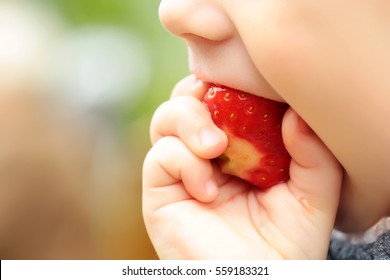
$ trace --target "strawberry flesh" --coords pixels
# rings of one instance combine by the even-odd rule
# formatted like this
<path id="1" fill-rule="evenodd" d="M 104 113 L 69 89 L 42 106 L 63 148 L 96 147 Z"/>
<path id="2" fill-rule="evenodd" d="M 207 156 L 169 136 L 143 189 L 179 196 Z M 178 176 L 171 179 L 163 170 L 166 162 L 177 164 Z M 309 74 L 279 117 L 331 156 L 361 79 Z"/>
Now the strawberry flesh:
<path id="1" fill-rule="evenodd" d="M 225 131 L 228 137 L 228 146 L 223 155 L 215 159 L 224 173 L 236 176 L 260 188 L 268 188 L 279 183 L 289 180 L 289 166 L 291 158 L 284 146 L 281 133 L 281 125 L 284 114 L 288 107 L 286 103 L 279 102 L 229 88 L 215 85 L 211 85 L 206 94 L 203 101 L 207 107 L 215 124 L 220 128 Z"/>

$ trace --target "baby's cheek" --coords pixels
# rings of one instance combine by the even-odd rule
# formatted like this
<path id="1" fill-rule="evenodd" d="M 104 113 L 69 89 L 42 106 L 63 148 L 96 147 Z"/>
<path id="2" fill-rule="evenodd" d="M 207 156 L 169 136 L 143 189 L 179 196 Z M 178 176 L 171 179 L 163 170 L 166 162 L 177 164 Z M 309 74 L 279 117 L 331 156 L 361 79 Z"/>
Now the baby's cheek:
<path id="1" fill-rule="evenodd" d="M 289 93 L 289 89 L 294 88 L 299 88 L 305 85 L 304 81 L 310 80 L 315 73 L 313 71 L 319 63 L 317 54 L 321 52 L 321 48 L 318 43 L 311 38 L 310 35 L 301 30 L 288 30 L 280 31 L 275 31 L 275 36 L 263 36 L 260 42 L 256 40 L 249 40 L 248 46 L 248 50 L 258 70 L 277 92 L 281 95 Z"/>
<path id="2" fill-rule="evenodd" d="M 291 88 L 301 88 L 307 81 L 323 82 L 322 79 L 316 81 L 319 74 L 325 77 L 325 73 L 338 61 L 330 59 L 338 57 L 340 42 L 335 43 L 334 32 L 329 32 L 328 25 L 323 23 L 328 21 L 316 5 L 309 5 L 304 1 L 294 1 L 294 4 L 290 4 L 285 1 L 259 1 L 256 8 L 237 8 L 235 21 L 236 27 L 251 58 L 257 69 L 283 98 L 289 98 L 281 95 L 289 95 Z"/>
<path id="3" fill-rule="evenodd" d="M 280 7 L 276 4 L 270 4 L 266 7 L 262 6 L 257 9 L 248 9 L 240 8 L 241 13 L 235 12 L 235 25 L 242 41 L 250 57 L 257 69 L 264 77 L 267 81 L 280 95 L 285 94 L 284 89 L 302 85 L 302 78 L 306 78 L 313 74 L 313 64 L 318 64 L 318 54 L 321 54 L 323 49 L 316 33 L 315 27 L 305 25 L 299 17 L 300 13 L 292 8 L 287 10 Z M 254 14 L 253 10 L 259 11 Z"/>

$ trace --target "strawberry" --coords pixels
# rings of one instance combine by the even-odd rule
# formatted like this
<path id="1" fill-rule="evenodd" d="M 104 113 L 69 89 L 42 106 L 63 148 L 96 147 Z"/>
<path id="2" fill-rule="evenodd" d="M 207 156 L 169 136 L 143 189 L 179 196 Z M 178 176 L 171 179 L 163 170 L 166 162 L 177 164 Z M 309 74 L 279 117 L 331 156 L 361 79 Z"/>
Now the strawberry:
<path id="1" fill-rule="evenodd" d="M 228 146 L 223 155 L 215 159 L 224 173 L 236 176 L 260 188 L 268 188 L 278 183 L 287 181 L 289 178 L 289 166 L 291 158 L 284 146 L 281 133 L 281 125 L 284 114 L 288 107 L 287 104 L 267 99 L 233 89 L 215 85 L 211 85 L 203 100 L 207 107 L 215 124 L 220 128 L 225 131 L 228 137 Z"/>

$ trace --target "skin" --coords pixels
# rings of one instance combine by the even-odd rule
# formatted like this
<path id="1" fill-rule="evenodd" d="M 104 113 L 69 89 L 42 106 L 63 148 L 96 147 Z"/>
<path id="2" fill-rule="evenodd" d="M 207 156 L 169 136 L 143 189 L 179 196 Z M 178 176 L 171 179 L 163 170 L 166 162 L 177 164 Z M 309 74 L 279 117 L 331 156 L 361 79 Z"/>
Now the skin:
<path id="1" fill-rule="evenodd" d="M 143 173 L 143 211 L 146 227 L 160 259 L 321 259 L 326 257 L 327 249 L 335 218 L 343 172 L 337 161 L 318 137 L 292 109 L 288 110 L 283 120 L 282 131 L 286 147 L 293 159 L 290 168 L 290 180 L 286 183 L 277 185 L 264 191 L 232 177 L 223 174 L 211 164 L 210 159 L 222 154 L 227 145 L 226 135 L 210 121 L 210 115 L 199 99 L 205 93 L 205 85 L 198 82 L 194 76 L 189 76 L 178 83 L 173 92 L 171 100 L 161 105 L 156 111 L 151 124 L 151 134 L 153 146 L 145 159 Z"/>
<path id="2" fill-rule="evenodd" d="M 387 173 L 390 166 L 390 158 L 387 154 L 390 129 L 383 120 L 390 118 L 390 83 L 387 77 L 387 67 L 390 63 L 390 38 L 387 34 L 390 28 L 389 5 L 388 1 L 337 1 L 197 0 L 161 0 L 160 19 L 168 31 L 184 40 L 188 46 L 190 71 L 197 77 L 190 76 L 178 83 L 172 94 L 172 99 L 158 107 L 151 124 L 152 149 L 144 161 L 144 215 L 147 228 L 158 253 L 163 258 L 212 258 L 216 257 L 247 258 L 325 258 L 330 233 L 335 224 L 335 214 L 338 209 L 336 225 L 339 229 L 350 232 L 363 231 L 385 216 L 390 215 L 390 190 Z M 293 159 L 290 169 L 291 180 L 264 192 L 245 188 L 242 183 L 227 178 L 211 167 L 210 159 L 222 153 L 226 147 L 226 136 L 213 125 L 200 101 L 205 87 L 199 80 L 218 83 L 264 97 L 286 102 L 292 107 L 286 115 L 282 125 L 284 141 Z M 207 136 L 203 142 L 198 140 L 204 131 Z M 214 234 L 202 234 L 212 228 Z M 310 242 L 307 236 L 316 236 Z M 341 201 L 339 196 L 341 184 Z"/>

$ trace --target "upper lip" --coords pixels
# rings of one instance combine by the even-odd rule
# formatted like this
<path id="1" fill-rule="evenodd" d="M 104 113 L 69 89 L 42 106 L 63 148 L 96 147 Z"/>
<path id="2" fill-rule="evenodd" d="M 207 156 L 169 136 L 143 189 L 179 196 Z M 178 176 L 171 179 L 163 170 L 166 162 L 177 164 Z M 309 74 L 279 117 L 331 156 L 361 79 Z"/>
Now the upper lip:
<path id="1" fill-rule="evenodd" d="M 199 80 L 207 84 L 213 84 L 226 87 L 233 88 L 237 90 L 243 91 L 247 91 L 249 90 L 242 88 L 240 85 L 241 83 L 238 77 L 233 79 L 231 77 L 228 79 L 224 77 L 226 77 L 222 71 L 217 72 L 217 69 L 211 69 L 215 71 L 210 71 L 210 69 L 205 69 L 201 67 L 199 67 L 199 65 L 190 64 L 190 70 L 197 78 Z"/>
<path id="2" fill-rule="evenodd" d="M 223 45 L 214 45 L 210 43 L 197 44 L 196 42 L 189 40 L 187 42 L 189 54 L 189 63 L 190 71 L 197 76 L 198 79 L 204 82 L 221 85 L 267 98 L 283 102 L 282 98 L 280 97 L 265 79 L 255 66 L 247 53 L 242 50 L 241 46 L 236 47 L 232 46 L 227 43 Z"/>
<path id="3" fill-rule="evenodd" d="M 236 79 L 225 79 L 222 74 L 221 77 L 213 76 L 207 74 L 199 70 L 194 69 L 191 71 L 198 79 L 207 84 L 214 84 L 220 86 L 231 88 L 240 91 L 245 92 L 266 98 L 281 102 L 285 102 L 273 89 L 271 86 L 265 84 L 261 84 L 260 89 L 257 88 L 253 90 L 250 88 L 246 87 L 242 80 Z"/>
<path id="4" fill-rule="evenodd" d="M 245 67 L 245 64 L 241 62 L 238 58 L 231 58 L 231 50 L 224 45 L 215 45 L 207 41 L 202 41 L 202 44 L 193 39 L 188 41 L 187 42 L 189 54 L 189 63 L 190 71 L 200 80 L 206 83 L 210 83 L 222 85 L 244 91 L 248 91 L 248 82 L 244 83 L 243 78 L 248 75 L 235 72 L 234 69 Z"/>

